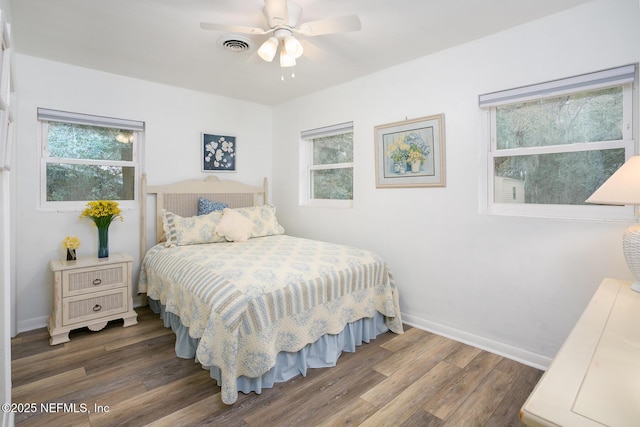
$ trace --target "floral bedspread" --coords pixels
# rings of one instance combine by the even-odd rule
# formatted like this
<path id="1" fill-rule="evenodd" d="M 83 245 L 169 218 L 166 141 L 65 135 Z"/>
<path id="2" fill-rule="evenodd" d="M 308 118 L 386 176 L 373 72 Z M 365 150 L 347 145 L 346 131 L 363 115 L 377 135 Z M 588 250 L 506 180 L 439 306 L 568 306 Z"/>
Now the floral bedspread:
<path id="1" fill-rule="evenodd" d="M 250 239 L 246 242 L 214 243 L 167 248 L 158 244 L 148 251 L 142 264 L 137 290 L 166 305 L 166 310 L 179 316 L 192 337 L 200 339 L 196 354 L 197 360 L 205 366 L 218 366 L 222 374 L 222 400 L 229 405 L 237 400 L 236 380 L 239 376 L 258 377 L 274 366 L 279 351 L 296 352 L 324 334 L 337 334 L 349 323 L 365 317 L 372 317 L 376 310 L 385 316 L 385 321 L 391 332 L 402 333 L 398 294 L 392 276 L 383 260 L 371 251 L 340 245 L 282 235 Z"/>

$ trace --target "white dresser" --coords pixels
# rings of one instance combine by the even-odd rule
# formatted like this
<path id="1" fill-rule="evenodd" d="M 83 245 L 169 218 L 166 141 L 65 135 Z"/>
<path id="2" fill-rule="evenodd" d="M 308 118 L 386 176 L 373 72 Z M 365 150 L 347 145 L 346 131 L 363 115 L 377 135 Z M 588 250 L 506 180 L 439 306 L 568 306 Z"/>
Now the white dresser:
<path id="1" fill-rule="evenodd" d="M 588 426 L 635 427 L 640 426 L 640 293 L 632 291 L 628 282 L 611 279 L 604 279 L 586 309 L 549 367 L 521 409 L 520 418 L 527 426 Z"/>
<path id="2" fill-rule="evenodd" d="M 137 313 L 133 310 L 132 297 L 132 256 L 116 253 L 107 258 L 81 257 L 74 261 L 69 261 L 62 259 L 50 260 L 50 267 L 54 274 L 53 287 L 53 307 L 48 324 L 51 346 L 69 341 L 69 331 L 84 327 L 97 332 L 105 327 L 108 321 L 123 318 L 125 327 L 137 324 Z"/>

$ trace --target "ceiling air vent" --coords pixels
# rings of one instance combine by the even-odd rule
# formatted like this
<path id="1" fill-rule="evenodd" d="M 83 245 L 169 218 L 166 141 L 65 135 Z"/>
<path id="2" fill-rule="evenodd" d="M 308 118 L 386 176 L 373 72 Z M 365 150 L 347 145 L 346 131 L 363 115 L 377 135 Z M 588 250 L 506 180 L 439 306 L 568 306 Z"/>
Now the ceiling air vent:
<path id="1" fill-rule="evenodd" d="M 251 43 L 249 39 L 240 36 L 235 35 L 231 36 L 224 36 L 218 39 L 218 45 L 225 50 L 234 53 L 243 53 L 249 51 L 251 48 Z"/>

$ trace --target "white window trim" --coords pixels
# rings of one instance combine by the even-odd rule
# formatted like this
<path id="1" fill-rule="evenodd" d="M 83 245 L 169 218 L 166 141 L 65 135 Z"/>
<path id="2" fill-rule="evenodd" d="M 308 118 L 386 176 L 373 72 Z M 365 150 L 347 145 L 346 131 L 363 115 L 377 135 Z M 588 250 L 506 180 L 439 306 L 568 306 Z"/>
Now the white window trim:
<path id="1" fill-rule="evenodd" d="M 40 148 L 40 189 L 37 210 L 47 212 L 81 212 L 86 206 L 87 201 L 47 201 L 46 168 L 48 163 L 61 163 L 91 165 L 133 166 L 135 170 L 134 177 L 134 200 L 118 200 L 119 207 L 125 211 L 137 209 L 139 202 L 139 177 L 142 173 L 143 143 L 143 137 L 144 123 L 137 121 L 89 115 L 80 113 L 74 113 L 38 108 L 38 137 Z M 133 131 L 133 152 L 131 161 L 107 161 L 103 160 L 56 158 L 48 156 L 48 143 L 47 138 L 49 121 L 79 124 L 122 129 L 128 129 Z"/>
<path id="2" fill-rule="evenodd" d="M 481 161 L 483 165 L 479 192 L 480 196 L 479 209 L 482 214 L 550 218 L 610 221 L 637 222 L 637 209 L 633 206 L 570 205 L 498 203 L 493 202 L 494 186 L 493 172 L 494 157 L 530 154 L 595 150 L 605 148 L 625 148 L 625 162 L 637 151 L 636 136 L 637 122 L 637 89 L 635 84 L 637 72 L 636 67 L 632 65 L 590 74 L 594 76 L 608 78 L 606 82 L 600 81 L 595 84 L 574 87 L 573 83 L 586 81 L 586 75 L 562 80 L 531 86 L 531 91 L 521 88 L 506 91 L 510 96 L 497 96 L 500 92 L 479 96 L 479 105 L 483 108 L 480 112 L 483 138 L 486 149 L 482 150 Z M 554 97 L 564 94 L 574 93 L 612 86 L 623 86 L 623 122 L 623 139 L 619 141 L 580 143 L 570 145 L 508 149 L 497 150 L 495 122 L 495 114 L 496 106 L 533 99 L 541 99 L 540 95 L 530 95 L 544 86 L 546 97 Z M 502 100 L 509 98 L 509 102 L 497 101 L 497 97 Z M 572 85 L 563 85 L 562 82 L 570 82 Z M 512 96 L 516 94 L 522 97 Z"/>
<path id="3" fill-rule="evenodd" d="M 353 208 L 353 200 L 317 199 L 310 197 L 311 190 L 311 171 L 318 170 L 345 168 L 350 168 L 354 169 L 354 162 L 347 163 L 333 164 L 313 165 L 312 138 L 322 137 L 351 132 L 353 133 L 353 121 L 340 124 L 301 132 L 300 156 L 299 195 L 299 206 L 309 207 L 348 209 Z"/>

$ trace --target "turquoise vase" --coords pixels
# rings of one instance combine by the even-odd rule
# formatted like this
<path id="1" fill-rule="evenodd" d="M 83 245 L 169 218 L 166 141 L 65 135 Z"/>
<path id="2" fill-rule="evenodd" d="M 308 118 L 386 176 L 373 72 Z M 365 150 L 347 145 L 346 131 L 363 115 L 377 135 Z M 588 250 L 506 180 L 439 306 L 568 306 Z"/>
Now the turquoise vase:
<path id="1" fill-rule="evenodd" d="M 104 226 L 98 226 L 98 258 L 109 258 L 108 235 L 108 230 L 109 226 L 108 225 Z"/>

